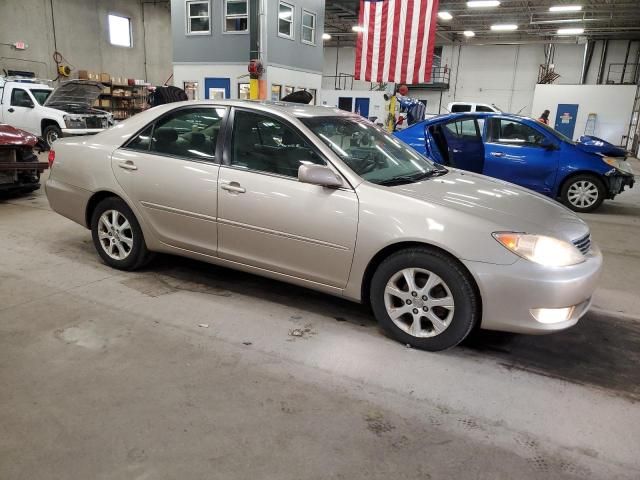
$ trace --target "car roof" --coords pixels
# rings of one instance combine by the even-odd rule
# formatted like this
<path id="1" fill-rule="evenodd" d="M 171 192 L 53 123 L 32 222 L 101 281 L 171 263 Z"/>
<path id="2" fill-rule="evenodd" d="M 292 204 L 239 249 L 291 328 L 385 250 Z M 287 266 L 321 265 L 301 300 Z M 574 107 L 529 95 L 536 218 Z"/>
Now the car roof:
<path id="1" fill-rule="evenodd" d="M 329 106 L 318 106 L 287 102 L 278 101 L 256 100 L 197 100 L 172 103 L 163 105 L 167 107 L 209 105 L 244 107 L 266 111 L 273 111 L 287 114 L 298 118 L 323 116 L 330 117 L 340 116 L 353 117 L 357 115 Z"/>
<path id="2" fill-rule="evenodd" d="M 518 115 L 498 112 L 461 112 L 459 113 L 452 113 L 443 115 L 439 115 L 429 119 L 424 122 L 426 125 L 430 125 L 447 122 L 465 117 L 478 118 L 483 118 L 497 116 L 514 119 L 515 120 L 531 120 L 531 118 Z"/>

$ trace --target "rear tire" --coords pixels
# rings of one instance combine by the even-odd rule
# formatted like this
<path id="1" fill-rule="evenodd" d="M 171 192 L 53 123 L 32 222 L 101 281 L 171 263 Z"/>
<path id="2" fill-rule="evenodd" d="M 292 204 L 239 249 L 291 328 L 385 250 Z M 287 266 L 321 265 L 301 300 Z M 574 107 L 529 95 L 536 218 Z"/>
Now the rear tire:
<path id="1" fill-rule="evenodd" d="M 116 197 L 109 197 L 98 203 L 91 216 L 91 229 L 94 245 L 99 255 L 107 265 L 120 270 L 135 270 L 141 267 L 150 260 L 151 255 L 147 248 L 142 231 L 134 214 L 124 201 Z"/>
<path id="2" fill-rule="evenodd" d="M 606 194 L 606 188 L 602 180 L 595 175 L 587 174 L 580 174 L 570 178 L 564 184 L 560 196 L 563 203 L 572 210 L 581 213 L 587 213 L 595 210 L 601 205 L 605 198 Z"/>
<path id="3" fill-rule="evenodd" d="M 413 248 L 400 251 L 391 255 L 380 264 L 372 278 L 370 293 L 370 300 L 374 315 L 382 327 L 399 341 L 413 347 L 431 351 L 439 351 L 454 347 L 464 340 L 478 322 L 480 317 L 480 300 L 469 273 L 457 262 L 444 253 L 428 248 Z"/>

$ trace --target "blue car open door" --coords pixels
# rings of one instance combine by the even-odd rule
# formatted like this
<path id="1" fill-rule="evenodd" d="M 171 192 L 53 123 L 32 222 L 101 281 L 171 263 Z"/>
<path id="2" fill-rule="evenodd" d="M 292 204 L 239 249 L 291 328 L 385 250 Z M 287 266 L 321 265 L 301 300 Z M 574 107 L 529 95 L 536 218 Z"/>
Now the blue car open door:
<path id="1" fill-rule="evenodd" d="M 442 124 L 437 124 L 429 127 L 429 133 L 444 160 L 442 163 L 453 167 L 478 173 L 483 173 L 484 164 L 484 148 L 481 133 L 477 120 L 473 118 L 458 119 Z"/>

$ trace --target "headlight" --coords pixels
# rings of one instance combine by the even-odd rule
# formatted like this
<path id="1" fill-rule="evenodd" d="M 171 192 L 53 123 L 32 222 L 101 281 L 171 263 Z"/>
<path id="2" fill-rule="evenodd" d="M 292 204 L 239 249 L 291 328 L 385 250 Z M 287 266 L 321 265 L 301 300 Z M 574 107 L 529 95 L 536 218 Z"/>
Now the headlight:
<path id="1" fill-rule="evenodd" d="M 530 261 L 546 266 L 558 267 L 574 265 L 585 261 L 583 254 L 571 243 L 551 237 L 539 235 L 521 233 L 505 232 L 494 232 L 493 237 L 505 247 L 514 253 Z"/>
<path id="2" fill-rule="evenodd" d="M 605 163 L 613 167 L 622 172 L 629 174 L 633 174 L 633 171 L 631 167 L 628 162 L 623 159 L 614 157 L 603 156 L 602 159 Z"/>
<path id="3" fill-rule="evenodd" d="M 67 128 L 78 129 L 82 129 L 86 128 L 86 120 L 82 117 L 78 117 L 69 115 L 65 115 L 64 118 L 65 124 Z"/>

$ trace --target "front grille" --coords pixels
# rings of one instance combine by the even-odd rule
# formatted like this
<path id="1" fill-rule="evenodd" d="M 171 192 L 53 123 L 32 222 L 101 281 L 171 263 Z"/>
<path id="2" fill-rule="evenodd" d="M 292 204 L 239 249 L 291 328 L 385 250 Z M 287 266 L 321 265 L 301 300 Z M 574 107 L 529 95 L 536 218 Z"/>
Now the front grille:
<path id="1" fill-rule="evenodd" d="M 585 235 L 585 236 L 573 241 L 572 243 L 584 254 L 586 254 L 589 252 L 591 245 L 591 241 L 590 234 Z"/>
<path id="2" fill-rule="evenodd" d="M 106 122 L 104 118 L 96 116 L 86 117 L 86 127 L 89 128 L 104 128 Z"/>

